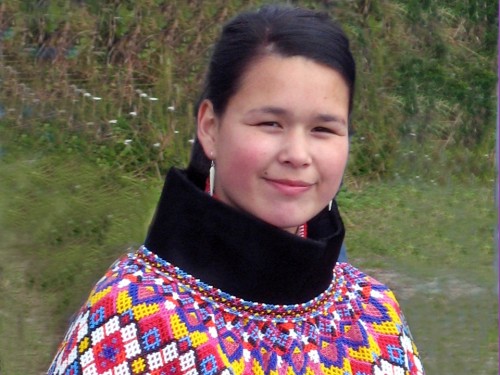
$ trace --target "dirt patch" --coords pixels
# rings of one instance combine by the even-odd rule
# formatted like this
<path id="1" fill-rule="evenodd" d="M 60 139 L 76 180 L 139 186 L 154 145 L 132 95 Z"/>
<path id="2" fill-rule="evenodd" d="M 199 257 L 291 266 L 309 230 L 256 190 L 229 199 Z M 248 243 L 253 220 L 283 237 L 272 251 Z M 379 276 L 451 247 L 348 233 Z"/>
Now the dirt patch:
<path id="1" fill-rule="evenodd" d="M 405 299 L 409 299 L 417 295 L 444 295 L 451 299 L 455 299 L 488 292 L 487 288 L 481 287 L 449 275 L 447 275 L 441 278 L 435 277 L 431 279 L 422 279 L 414 277 L 393 270 L 371 269 L 363 269 L 364 272 L 390 287 L 394 292 L 398 298 Z"/>

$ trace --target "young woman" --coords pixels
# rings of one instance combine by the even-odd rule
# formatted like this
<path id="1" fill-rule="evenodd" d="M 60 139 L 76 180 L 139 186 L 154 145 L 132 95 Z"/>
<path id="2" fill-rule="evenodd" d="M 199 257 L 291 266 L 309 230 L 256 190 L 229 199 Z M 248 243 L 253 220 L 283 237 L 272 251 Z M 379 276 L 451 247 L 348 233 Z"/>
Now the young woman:
<path id="1" fill-rule="evenodd" d="M 172 169 L 169 173 L 145 245 L 136 252 L 117 261 L 97 284 L 70 328 L 49 370 L 50 374 L 417 374 L 423 374 L 422 364 L 400 309 L 391 291 L 385 286 L 346 263 L 337 263 L 344 235 L 344 229 L 334 198 L 341 182 L 348 155 L 348 132 L 355 77 L 355 67 L 346 36 L 326 15 L 303 9 L 269 6 L 256 11 L 241 14 L 226 25 L 214 49 L 197 112 L 198 131 L 191 162 L 187 170 Z"/>

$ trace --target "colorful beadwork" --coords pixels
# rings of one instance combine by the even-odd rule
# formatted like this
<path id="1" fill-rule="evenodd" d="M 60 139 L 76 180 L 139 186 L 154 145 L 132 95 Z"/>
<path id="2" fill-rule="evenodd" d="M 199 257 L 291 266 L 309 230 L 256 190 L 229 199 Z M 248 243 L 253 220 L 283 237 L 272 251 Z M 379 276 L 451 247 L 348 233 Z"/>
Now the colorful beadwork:
<path id="1" fill-rule="evenodd" d="M 135 254 L 131 254 L 116 262 L 98 283 L 70 328 L 48 373 L 56 375 L 96 374 L 117 375 L 148 374 L 154 375 L 167 374 L 312 374 L 366 375 L 371 374 L 423 374 L 422 366 L 415 346 L 395 298 L 389 289 L 345 262 L 336 265 L 331 286 L 315 299 L 304 304 L 280 306 L 245 301 L 205 284 L 141 247 Z"/>

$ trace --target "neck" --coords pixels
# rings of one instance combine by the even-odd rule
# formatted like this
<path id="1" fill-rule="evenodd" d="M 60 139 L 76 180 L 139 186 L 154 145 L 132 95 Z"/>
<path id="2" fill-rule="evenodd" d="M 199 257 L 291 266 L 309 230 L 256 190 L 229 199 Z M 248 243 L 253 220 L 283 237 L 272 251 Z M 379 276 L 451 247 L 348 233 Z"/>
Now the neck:
<path id="1" fill-rule="evenodd" d="M 326 210 L 308 223 L 308 238 L 303 238 L 273 226 L 247 214 L 236 210 L 212 198 L 189 180 L 184 172 L 175 169 L 170 171 L 157 208 L 156 214 L 145 242 L 147 248 L 162 258 L 204 282 L 235 296 L 251 301 L 276 304 L 292 304 L 305 302 L 315 297 L 326 289 L 331 282 L 333 269 L 337 260 L 343 238 L 344 230 L 336 205 L 330 213 Z"/>

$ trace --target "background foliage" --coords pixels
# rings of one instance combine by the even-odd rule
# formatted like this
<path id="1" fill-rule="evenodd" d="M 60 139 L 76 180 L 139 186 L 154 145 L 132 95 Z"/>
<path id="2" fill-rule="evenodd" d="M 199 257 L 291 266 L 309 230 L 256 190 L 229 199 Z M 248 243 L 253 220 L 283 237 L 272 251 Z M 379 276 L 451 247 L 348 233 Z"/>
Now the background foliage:
<path id="1" fill-rule="evenodd" d="M 137 173 L 162 173 L 171 165 L 186 164 L 191 141 L 195 132 L 193 110 L 212 43 L 223 22 L 239 10 L 260 5 L 262 1 L 191 0 L 187 1 L 163 0 L 124 1 L 108 0 L 37 1 L 7 0 L 0 5 L 1 66 L 0 125 L 5 137 L 14 137 L 11 146 L 36 148 L 45 153 L 55 149 L 71 154 L 82 153 L 96 161 Z M 442 1 L 398 0 L 291 1 L 328 12 L 340 22 L 350 37 L 358 66 L 357 91 L 353 121 L 352 154 L 349 171 L 352 176 L 384 177 L 405 172 L 438 180 L 445 178 L 437 170 L 442 168 L 461 178 L 492 178 L 494 142 L 496 64 L 497 2 L 489 0 Z M 423 154 L 416 159 L 411 150 Z"/>

